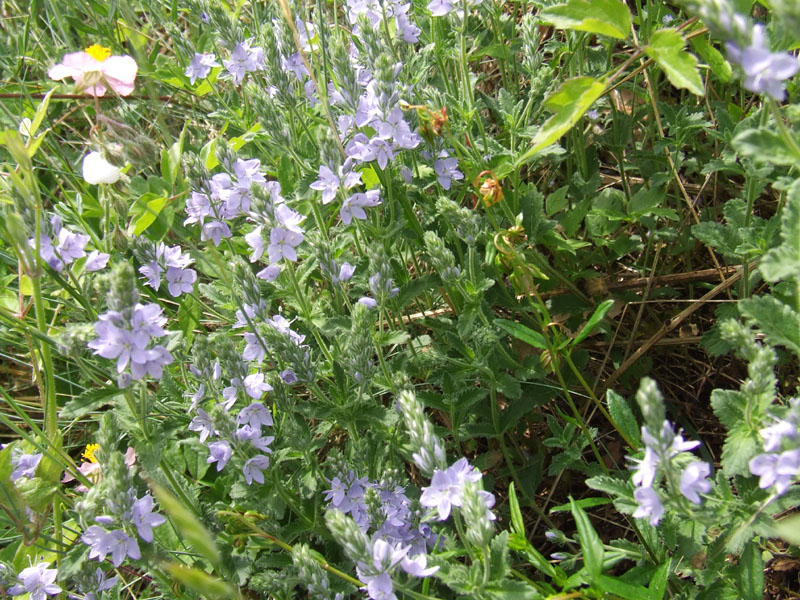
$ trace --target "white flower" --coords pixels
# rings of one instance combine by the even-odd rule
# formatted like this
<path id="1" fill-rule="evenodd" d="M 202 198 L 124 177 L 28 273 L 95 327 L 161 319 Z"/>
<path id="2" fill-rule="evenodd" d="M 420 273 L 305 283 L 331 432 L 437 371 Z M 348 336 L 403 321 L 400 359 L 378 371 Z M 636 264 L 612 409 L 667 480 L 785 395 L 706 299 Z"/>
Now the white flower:
<path id="1" fill-rule="evenodd" d="M 83 160 L 82 167 L 82 175 L 86 182 L 90 184 L 111 184 L 115 183 L 120 179 L 121 175 L 120 169 L 116 167 L 104 159 L 99 152 L 93 151 L 86 155 Z"/>

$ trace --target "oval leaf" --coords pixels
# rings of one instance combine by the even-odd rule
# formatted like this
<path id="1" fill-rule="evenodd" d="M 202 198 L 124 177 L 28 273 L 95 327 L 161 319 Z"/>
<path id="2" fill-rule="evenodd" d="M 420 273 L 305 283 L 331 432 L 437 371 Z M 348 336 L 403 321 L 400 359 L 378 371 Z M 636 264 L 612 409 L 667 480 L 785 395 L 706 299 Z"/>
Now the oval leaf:
<path id="1" fill-rule="evenodd" d="M 570 0 L 566 3 L 555 5 L 542 10 L 539 16 L 542 21 L 553 24 L 556 28 L 583 31 L 625 40 L 630 30 L 631 24 L 631 14 L 626 5 L 618 0 Z"/>
<path id="2" fill-rule="evenodd" d="M 503 319 L 495 319 L 494 324 L 514 337 L 536 348 L 546 350 L 547 346 L 544 337 L 540 334 L 521 324 L 516 322 Z"/>

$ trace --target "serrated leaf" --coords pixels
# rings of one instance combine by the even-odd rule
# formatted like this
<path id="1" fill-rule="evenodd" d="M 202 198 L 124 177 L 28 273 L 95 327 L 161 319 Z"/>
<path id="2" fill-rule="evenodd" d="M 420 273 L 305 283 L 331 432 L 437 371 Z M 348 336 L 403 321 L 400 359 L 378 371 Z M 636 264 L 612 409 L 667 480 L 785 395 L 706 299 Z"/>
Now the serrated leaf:
<path id="1" fill-rule="evenodd" d="M 762 600 L 764 593 L 764 566 L 761 554 L 761 550 L 757 543 L 748 543 L 744 548 L 744 550 L 739 558 L 738 567 L 735 571 L 740 600 Z"/>
<path id="2" fill-rule="evenodd" d="M 789 278 L 800 279 L 800 178 L 790 186 L 787 195 L 787 201 L 782 210 L 781 217 L 781 245 L 770 250 L 762 259 L 759 264 L 759 270 L 767 281 L 774 283 L 780 280 Z"/>
<path id="3" fill-rule="evenodd" d="M 613 497 L 632 498 L 632 493 L 627 482 L 611 476 L 602 475 L 589 478 L 585 482 L 589 488 L 606 493 Z"/>
<path id="4" fill-rule="evenodd" d="M 744 427 L 733 429 L 730 431 L 723 446 L 722 461 L 723 470 L 726 476 L 730 477 L 736 475 L 741 475 L 746 476 L 750 475 L 748 464 L 751 459 L 757 454 L 762 452 L 761 440 L 757 431 L 752 431 Z"/>
<path id="5" fill-rule="evenodd" d="M 587 76 L 570 79 L 564 82 L 558 90 L 547 99 L 545 103 L 546 107 L 554 113 L 544 124 L 532 141 L 533 147 L 524 154 L 517 162 L 518 167 L 539 152 L 554 143 L 571 129 L 599 97 L 605 92 L 606 86 L 603 82 Z"/>
<path id="6" fill-rule="evenodd" d="M 664 71 L 672 85 L 680 89 L 686 89 L 698 96 L 703 96 L 705 92 L 702 79 L 697 68 L 697 59 L 684 49 L 685 39 L 676 29 L 669 28 L 656 31 L 651 37 L 645 51 Z"/>
<path id="7" fill-rule="evenodd" d="M 640 432 L 639 426 L 632 410 L 626 399 L 614 391 L 609 389 L 606 394 L 606 402 L 608 406 L 609 412 L 617 425 L 625 434 L 627 438 L 638 445 L 641 445 Z"/>
<path id="8" fill-rule="evenodd" d="M 551 24 L 560 29 L 568 29 L 598 34 L 624 40 L 629 35 L 631 24 L 631 15 L 627 6 L 618 0 L 569 0 L 565 3 L 547 7 L 539 13 L 539 18 L 543 21 Z"/>
<path id="9" fill-rule="evenodd" d="M 750 322 L 756 324 L 766 336 L 768 342 L 774 345 L 782 345 L 793 351 L 796 355 L 800 356 L 800 315 L 792 308 L 772 296 L 767 295 L 743 299 L 739 303 L 739 310 Z"/>
<path id="10" fill-rule="evenodd" d="M 612 307 L 614 303 L 614 299 L 607 299 L 596 307 L 596 309 L 587 322 L 572 341 L 570 345 L 572 348 L 590 335 L 606 315 Z"/>
<path id="11" fill-rule="evenodd" d="M 588 574 L 592 582 L 595 582 L 602 573 L 604 558 L 604 547 L 597 533 L 592 525 L 586 512 L 570 497 L 570 503 L 572 514 L 575 519 L 585 567 Z"/>
<path id="12" fill-rule="evenodd" d="M 791 166 L 800 164 L 800 156 L 782 135 L 775 131 L 763 127 L 756 129 L 747 129 L 737 134 L 732 141 L 732 145 L 739 155 L 750 159 L 757 163 L 770 163 L 774 165 Z"/>
<path id="13" fill-rule="evenodd" d="M 59 418 L 69 420 L 75 420 L 79 419 L 85 415 L 96 410 L 105 405 L 113 402 L 116 396 L 120 394 L 119 388 L 107 388 L 109 389 L 91 390 L 73 398 L 66 402 L 59 412 Z"/>
<path id="14" fill-rule="evenodd" d="M 516 322 L 504 319 L 494 319 L 495 325 L 507 333 L 533 347 L 546 350 L 547 346 L 544 337 L 539 333 L 532 330 L 526 326 Z"/>
<path id="15" fill-rule="evenodd" d="M 212 535 L 188 509 L 165 488 L 151 481 L 150 486 L 161 507 L 173 522 L 177 531 L 197 553 L 209 560 L 213 566 L 219 566 L 221 559 L 219 551 Z"/>
<path id="16" fill-rule="evenodd" d="M 726 390 L 716 389 L 712 392 L 710 401 L 715 414 L 720 421 L 730 430 L 742 423 L 744 416 L 744 411 L 747 405 L 747 399 L 741 391 L 735 390 Z"/>

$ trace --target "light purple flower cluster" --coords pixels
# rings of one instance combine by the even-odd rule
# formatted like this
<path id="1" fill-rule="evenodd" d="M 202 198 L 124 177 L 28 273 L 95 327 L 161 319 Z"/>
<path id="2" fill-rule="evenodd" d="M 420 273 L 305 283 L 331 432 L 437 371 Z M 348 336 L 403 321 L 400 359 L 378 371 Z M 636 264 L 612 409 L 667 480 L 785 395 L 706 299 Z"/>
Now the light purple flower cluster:
<path id="1" fill-rule="evenodd" d="M 636 487 L 633 498 L 640 504 L 632 516 L 639 518 L 649 518 L 650 525 L 657 526 L 664 513 L 665 509 L 657 490 L 657 470 L 670 468 L 670 461 L 679 454 L 690 451 L 700 445 L 699 441 L 685 441 L 680 433 L 676 434 L 668 420 L 664 420 L 660 431 L 650 432 L 647 426 L 642 427 L 642 438 L 645 444 L 645 453 L 642 460 L 633 460 L 636 469 L 631 479 Z M 680 478 L 679 489 L 682 495 L 698 506 L 702 501 L 699 494 L 707 494 L 711 489 L 711 482 L 707 479 L 710 474 L 710 467 L 706 462 L 694 461 L 686 466 Z"/>
<path id="2" fill-rule="evenodd" d="M 252 40 L 246 40 L 237 44 L 231 52 L 230 58 L 223 61 L 224 66 L 235 85 L 240 85 L 245 75 L 249 72 L 254 72 L 263 70 L 264 66 L 264 53 L 262 48 L 258 47 L 252 47 Z"/>
<path id="3" fill-rule="evenodd" d="M 445 520 L 449 517 L 452 507 L 461 507 L 463 503 L 463 497 L 464 487 L 467 482 L 479 482 L 482 478 L 482 474 L 475 468 L 470 465 L 466 458 L 462 457 L 445 470 L 436 469 L 433 474 L 431 485 L 422 489 L 422 494 L 420 498 L 420 504 L 425 507 L 437 509 L 439 520 Z M 487 508 L 487 516 L 490 520 L 494 520 L 494 515 L 488 511 L 495 503 L 494 497 L 491 493 L 480 490 L 478 492 Z"/>
<path id="4" fill-rule="evenodd" d="M 194 56 L 191 61 L 184 74 L 190 78 L 190 82 L 193 86 L 197 79 L 205 79 L 210 73 L 212 68 L 220 66 L 213 54 L 209 53 L 199 53 L 195 52 Z"/>
<path id="5" fill-rule="evenodd" d="M 463 4 L 461 0 L 433 0 L 427 4 L 428 11 L 431 11 L 432 16 L 439 17 L 445 16 L 451 13 L 455 7 L 457 16 L 461 19 L 464 17 Z M 468 0 L 468 6 L 471 8 L 481 4 L 482 0 Z"/>
<path id="6" fill-rule="evenodd" d="M 745 74 L 744 87 L 749 90 L 756 93 L 765 93 L 777 100 L 784 100 L 786 96 L 784 82 L 796 74 L 800 68 L 800 64 L 795 56 L 787 52 L 774 53 L 770 51 L 764 25 L 756 24 L 751 28 L 749 45 L 742 47 L 734 41 L 728 41 L 725 45 L 729 59 L 741 66 Z"/>
<path id="7" fill-rule="evenodd" d="M 255 184 L 268 187 L 268 183 L 260 170 L 260 161 L 256 159 L 236 159 L 231 166 L 231 173 L 217 173 L 207 182 L 206 189 L 199 191 L 193 190 L 185 206 L 188 217 L 184 220 L 184 224 L 199 223 L 201 227 L 201 241 L 212 240 L 217 247 L 222 239 L 231 237 L 231 231 L 227 221 L 249 213 L 252 200 L 251 186 Z"/>
<path id="8" fill-rule="evenodd" d="M 171 353 L 161 344 L 153 345 L 155 340 L 165 336 L 167 332 L 163 327 L 166 323 L 166 318 L 162 316 L 162 309 L 156 304 L 143 305 L 137 302 L 133 307 L 117 311 L 112 310 L 102 314 L 94 325 L 97 337 L 86 345 L 95 350 L 95 354 L 110 359 L 117 359 L 117 372 L 121 375 L 130 364 L 130 376 L 137 381 L 148 374 L 157 379 L 161 378 L 164 366 L 174 362 Z"/>
<path id="9" fill-rule="evenodd" d="M 360 580 L 366 583 L 366 588 L 369 598 L 376 600 L 396 600 L 391 574 L 398 565 L 407 573 L 416 577 L 427 577 L 438 571 L 439 567 L 427 568 L 427 556 L 421 553 L 409 559 L 410 547 L 399 544 L 392 544 L 382 539 L 376 539 L 371 544 L 371 562 L 359 561 L 357 565 L 357 573 Z"/>
<path id="10" fill-rule="evenodd" d="M 250 447 L 260 453 L 247 459 L 241 469 L 248 486 L 254 481 L 261 484 L 265 483 L 262 471 L 269 467 L 269 456 L 273 452 L 269 446 L 274 440 L 274 436 L 263 436 L 262 427 L 273 427 L 273 420 L 270 410 L 260 402 L 252 402 L 238 413 L 234 427 L 225 426 L 230 422 L 222 419 L 220 426 L 204 409 L 197 409 L 197 416 L 189 423 L 188 430 L 200 432 L 200 441 L 205 443 L 208 438 L 220 437 L 208 443 L 209 455 L 207 459 L 208 464 L 216 463 L 217 472 L 221 471 L 228 463 L 237 449 L 244 454 L 251 453 Z M 245 378 L 242 384 L 247 394 L 252 398 L 260 398 L 264 392 L 273 389 L 270 385 L 264 382 L 264 374 L 256 373 Z M 221 403 L 226 411 L 230 409 L 233 403 L 228 401 Z"/>
<path id="11" fill-rule="evenodd" d="M 118 575 L 108 579 L 104 573 L 99 567 L 91 575 L 79 583 L 79 587 L 80 591 L 83 595 L 83 600 L 99 600 L 103 596 L 102 592 L 106 591 L 114 587 L 119 580 Z"/>
<path id="12" fill-rule="evenodd" d="M 458 160 L 450 155 L 448 151 L 442 149 L 434 163 L 434 169 L 439 183 L 445 190 L 449 190 L 453 180 L 460 180 L 464 179 L 464 175 L 458 168 Z"/>
<path id="13" fill-rule="evenodd" d="M 20 572 L 17 578 L 17 583 L 8 589 L 8 593 L 12 596 L 19 596 L 25 594 L 29 594 L 30 600 L 45 600 L 48 595 L 55 595 L 61 593 L 61 588 L 55 584 L 58 573 L 57 569 L 48 569 L 49 564 L 46 562 L 41 562 L 24 569 Z"/>
<path id="14" fill-rule="evenodd" d="M 775 493 L 782 496 L 800 473 L 800 437 L 797 426 L 800 419 L 800 398 L 790 399 L 790 408 L 788 414 L 782 419 L 771 417 L 776 423 L 760 430 L 760 434 L 764 440 L 764 449 L 767 452 L 757 455 L 749 461 L 749 469 L 752 474 L 760 477 L 759 486 L 763 489 L 774 488 Z M 784 452 L 779 452 L 780 448 L 784 448 Z"/>
<path id="15" fill-rule="evenodd" d="M 148 493 L 137 499 L 134 490 L 130 489 L 127 494 L 127 506 L 116 507 L 120 513 L 117 517 L 107 516 L 101 516 L 94 519 L 99 523 L 108 526 L 118 522 L 122 527 L 110 531 L 99 525 L 93 525 L 87 528 L 81 539 L 86 544 L 90 546 L 89 559 L 96 558 L 102 562 L 110 553 L 113 566 L 118 567 L 128 557 L 137 560 L 141 558 L 141 552 L 136 537 L 127 533 L 126 529 L 135 529 L 141 539 L 149 543 L 153 541 L 153 528 L 165 523 L 167 518 L 153 511 L 154 504 L 152 496 Z"/>
<path id="16" fill-rule="evenodd" d="M 187 268 L 192 262 L 192 258 L 187 255 L 183 255 L 180 246 L 168 247 L 161 241 L 157 246 L 153 247 L 149 253 L 147 264 L 139 268 L 139 272 L 146 277 L 145 283 L 157 291 L 160 287 L 162 273 L 166 272 L 166 278 L 170 295 L 176 297 L 184 293 L 191 293 L 197 277 L 196 270 Z"/>
<path id="17" fill-rule="evenodd" d="M 63 226 L 58 216 L 53 216 L 50 221 L 50 227 L 53 238 L 43 232 L 40 235 L 40 256 L 55 271 L 61 271 L 78 259 L 86 256 L 85 248 L 90 238 L 86 235 L 72 232 Z M 108 254 L 94 250 L 89 253 L 85 265 L 86 271 L 95 271 L 104 269 L 109 259 Z M 30 247 L 35 249 L 36 243 L 35 238 L 29 238 Z"/>
<path id="18" fill-rule="evenodd" d="M 430 527 L 424 524 L 419 524 L 417 516 L 411 508 L 411 503 L 405 492 L 405 488 L 390 481 L 371 482 L 367 477 L 358 478 L 354 471 L 350 470 L 335 477 L 330 482 L 331 488 L 324 493 L 329 508 L 336 508 L 345 514 L 349 514 L 362 531 L 366 533 L 371 529 L 373 539 L 380 539 L 395 544 L 403 544 L 414 554 L 424 553 L 435 540 Z M 381 522 L 373 522 L 366 500 L 367 490 L 372 490 L 380 501 L 380 507 L 378 514 Z"/>
<path id="19" fill-rule="evenodd" d="M 358 36 L 358 20 L 361 15 L 366 16 L 373 28 L 383 27 L 384 18 L 390 26 L 390 19 L 394 19 L 396 40 L 411 44 L 418 42 L 421 31 L 414 23 L 409 15 L 411 2 L 400 2 L 396 0 L 390 0 L 383 2 L 379 0 L 348 0 L 347 5 L 349 22 L 355 27 L 354 31 Z"/>

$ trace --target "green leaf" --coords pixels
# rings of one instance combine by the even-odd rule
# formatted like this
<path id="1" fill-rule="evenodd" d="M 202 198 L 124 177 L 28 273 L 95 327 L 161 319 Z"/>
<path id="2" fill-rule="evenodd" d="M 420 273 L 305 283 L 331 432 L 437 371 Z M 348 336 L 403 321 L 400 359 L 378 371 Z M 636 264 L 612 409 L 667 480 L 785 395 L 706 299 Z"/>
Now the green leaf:
<path id="1" fill-rule="evenodd" d="M 716 416 L 729 430 L 734 428 L 744 421 L 744 411 L 747 405 L 747 398 L 741 391 L 735 390 L 728 390 L 714 389 L 711 395 L 711 404 Z"/>
<path id="2" fill-rule="evenodd" d="M 651 37 L 645 51 L 664 71 L 672 85 L 681 89 L 686 89 L 699 96 L 704 96 L 704 89 L 702 79 L 697 68 L 697 59 L 684 49 L 685 39 L 676 29 L 669 28 L 656 31 Z"/>
<path id="3" fill-rule="evenodd" d="M 735 571 L 740 600 L 762 600 L 764 593 L 764 566 L 761 555 L 761 550 L 758 544 L 751 542 L 746 545 L 743 552 L 739 558 L 738 567 Z"/>
<path id="4" fill-rule="evenodd" d="M 781 538 L 787 542 L 795 546 L 800 546 L 800 514 L 795 514 L 786 518 L 779 520 L 775 526 L 775 530 L 774 535 Z"/>
<path id="5" fill-rule="evenodd" d="M 586 512 L 570 497 L 571 511 L 576 521 L 577 531 L 583 555 L 584 564 L 592 582 L 595 582 L 602 573 L 604 558 L 604 550 L 603 545 L 597 533 L 592 525 Z"/>
<path id="6" fill-rule="evenodd" d="M 769 344 L 786 346 L 790 350 L 800 357 L 800 315 L 793 308 L 768 295 L 749 298 L 740 300 L 738 306 L 741 313 L 752 323 L 756 324 L 765 335 Z"/>
<path id="7" fill-rule="evenodd" d="M 140 197 L 131 210 L 131 213 L 139 216 L 133 216 L 127 230 L 128 235 L 138 236 L 154 223 L 156 219 L 166 205 L 169 199 L 166 195 L 157 195 L 151 192 L 147 192 Z"/>
<path id="8" fill-rule="evenodd" d="M 640 585 L 634 585 L 621 580 L 617 578 L 601 574 L 596 580 L 596 585 L 602 588 L 604 592 L 617 596 L 626 600 L 650 600 L 652 597 L 648 589 Z"/>
<path id="9" fill-rule="evenodd" d="M 509 334 L 533 347 L 545 350 L 547 349 L 545 338 L 539 333 L 532 330 L 526 326 L 516 322 L 504 319 L 494 319 L 495 325 Z"/>
<path id="10" fill-rule="evenodd" d="M 151 481 L 150 486 L 156 498 L 163 509 L 174 523 L 176 531 L 184 538 L 195 551 L 210 561 L 212 565 L 219 566 L 221 559 L 219 551 L 211 534 L 190 511 L 165 488 Z"/>
<path id="11" fill-rule="evenodd" d="M 624 40 L 629 34 L 631 26 L 631 14 L 626 5 L 618 0 L 569 0 L 564 4 L 558 4 L 544 9 L 538 14 L 541 20 L 551 24 L 560 29 L 568 29 L 588 32 Z"/>
<path id="12" fill-rule="evenodd" d="M 56 88 L 54 88 L 45 94 L 35 113 L 33 118 L 31 120 L 31 124 L 29 128 L 29 134 L 32 139 L 37 132 L 47 112 L 51 98 Z"/>
<path id="13" fill-rule="evenodd" d="M 722 459 L 723 473 L 729 477 L 736 475 L 750 476 L 748 463 L 754 456 L 762 452 L 762 446 L 760 437 L 757 431 L 752 431 L 744 427 L 740 427 L 730 431 L 723 446 Z"/>
<path id="14" fill-rule="evenodd" d="M 731 79 L 732 69 L 730 64 L 719 51 L 710 43 L 708 38 L 704 36 L 699 36 L 691 39 L 690 43 L 692 48 L 699 56 L 710 68 L 712 72 L 722 83 L 726 83 Z"/>
<path id="15" fill-rule="evenodd" d="M 208 574 L 200 569 L 189 567 L 175 563 L 163 563 L 162 565 L 165 570 L 181 584 L 201 594 L 207 598 L 226 598 L 235 597 L 235 591 L 227 584 L 219 579 Z"/>
<path id="16" fill-rule="evenodd" d="M 509 486 L 508 494 L 510 518 L 513 532 L 523 536 L 525 535 L 524 521 L 522 516 L 518 499 L 516 495 L 514 482 L 511 482 Z"/>
<path id="17" fill-rule="evenodd" d="M 573 347 L 578 344 L 591 334 L 606 315 L 612 307 L 614 303 L 614 299 L 607 299 L 599 305 L 597 307 L 583 328 L 579 332 L 569 345 Z"/>
<path id="18" fill-rule="evenodd" d="M 791 166 L 800 164 L 800 156 L 792 147 L 783 136 L 772 130 L 763 127 L 756 129 L 746 129 L 735 136 L 732 141 L 733 147 L 740 156 L 748 158 L 757 163 L 763 163 L 767 162 L 774 165 Z"/>
<path id="19" fill-rule="evenodd" d="M 116 396 L 120 395 L 120 388 L 106 388 L 108 389 L 90 390 L 70 399 L 61 409 L 59 413 L 59 418 L 67 420 L 75 420 L 80 418 L 91 412 L 93 412 L 105 405 L 113 402 Z"/>
<path id="20" fill-rule="evenodd" d="M 570 79 L 564 82 L 559 89 L 547 99 L 545 103 L 546 107 L 554 113 L 544 124 L 542 128 L 532 140 L 533 147 L 524 154 L 517 162 L 518 167 L 543 149 L 554 143 L 575 125 L 582 116 L 605 91 L 606 84 L 591 77 L 586 76 Z"/>
<path id="21" fill-rule="evenodd" d="M 654 600 L 662 600 L 666 591 L 666 588 L 670 572 L 671 561 L 668 561 L 659 565 L 651 580 L 649 585 L 650 597 Z"/>
<path id="22" fill-rule="evenodd" d="M 606 394 L 606 401 L 611 415 L 615 422 L 625 434 L 627 438 L 638 445 L 641 445 L 640 432 L 639 426 L 632 410 L 626 399 L 609 388 Z"/>
<path id="23" fill-rule="evenodd" d="M 787 195 L 787 201 L 782 210 L 781 217 L 781 245 L 772 249 L 764 256 L 759 264 L 759 269 L 765 279 L 772 283 L 789 278 L 800 279 L 800 178 L 790 186 Z"/>
<path id="24" fill-rule="evenodd" d="M 574 501 L 574 505 L 578 506 L 581 508 L 590 508 L 609 504 L 613 501 L 607 498 L 591 497 Z M 564 504 L 550 508 L 549 513 L 568 512 L 572 510 L 573 503 Z"/>

